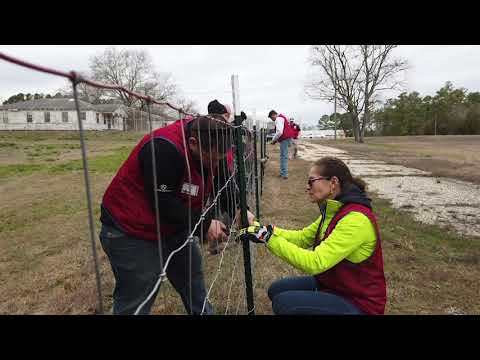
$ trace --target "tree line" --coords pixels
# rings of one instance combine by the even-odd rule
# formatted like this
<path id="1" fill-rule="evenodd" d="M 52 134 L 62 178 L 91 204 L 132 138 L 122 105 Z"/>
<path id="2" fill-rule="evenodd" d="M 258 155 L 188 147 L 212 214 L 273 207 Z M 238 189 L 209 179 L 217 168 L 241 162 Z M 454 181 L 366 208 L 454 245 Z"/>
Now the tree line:
<path id="1" fill-rule="evenodd" d="M 67 96 L 59 92 L 58 92 L 53 95 L 41 93 L 37 93 L 33 94 L 29 93 L 25 93 L 25 94 L 20 92 L 20 93 L 10 96 L 7 100 L 3 101 L 3 105 L 32 100 L 44 99 L 58 98 L 62 98 L 67 97 Z"/>
<path id="2" fill-rule="evenodd" d="M 451 82 L 447 82 L 444 86 L 438 90 L 434 96 L 422 96 L 415 91 L 409 93 L 403 92 L 396 98 L 387 100 L 383 107 L 375 111 L 370 133 L 384 136 L 391 135 L 469 135 L 480 134 L 480 92 L 469 92 L 464 88 L 454 88 Z"/>
<path id="3" fill-rule="evenodd" d="M 480 134 L 480 92 L 470 92 L 464 88 L 455 88 L 451 82 L 447 81 L 434 95 L 421 96 L 417 91 L 402 93 L 395 98 L 388 99 L 383 105 L 371 113 L 371 121 L 365 133 L 371 136 L 440 135 L 471 135 Z M 347 136 L 353 136 L 352 125 L 352 115 L 348 113 L 337 113 L 337 128 L 344 130 Z M 334 114 L 326 115 L 319 119 L 318 125 L 319 129 L 334 129 Z"/>

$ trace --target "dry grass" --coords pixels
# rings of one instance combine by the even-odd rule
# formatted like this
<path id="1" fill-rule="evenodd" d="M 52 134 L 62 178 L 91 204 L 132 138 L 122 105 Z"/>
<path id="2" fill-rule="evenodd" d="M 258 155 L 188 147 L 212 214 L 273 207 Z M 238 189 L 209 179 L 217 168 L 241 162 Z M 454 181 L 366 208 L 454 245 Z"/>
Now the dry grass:
<path id="1" fill-rule="evenodd" d="M 53 139 L 51 134 L 49 139 L 46 134 L 38 140 L 28 138 L 14 133 L 10 138 L 5 135 L 0 135 L 0 165 L 48 165 L 61 164 L 73 160 L 81 159 L 79 139 L 76 139 L 71 135 L 62 140 L 62 134 L 55 134 Z M 131 145 L 132 140 L 127 140 L 119 139 L 117 134 L 112 134 L 115 139 L 113 142 L 107 138 L 94 138 L 86 137 L 87 151 L 89 157 L 113 154 L 118 148 Z"/>
<path id="2" fill-rule="evenodd" d="M 89 241 L 83 180 L 81 173 L 52 176 L 36 174 L 16 179 L 15 184 L 10 183 L 4 186 L 6 202 L 2 202 L 2 228 L 0 234 L 0 264 L 0 313 L 5 314 L 84 314 L 93 312 L 95 301 L 93 266 Z M 97 204 L 110 177 L 104 175 L 98 176 L 92 175 L 92 192 Z M 102 261 L 102 276 L 105 286 L 112 285 L 112 278 L 103 254 L 97 245 Z"/>
<path id="3" fill-rule="evenodd" d="M 21 175 L 4 177 L 0 185 L 1 201 L 0 240 L 0 314 L 93 314 L 96 302 L 95 282 L 88 231 L 83 175 L 76 166 L 68 166 L 56 171 L 35 170 Z M 384 238 L 385 269 L 389 285 L 389 300 L 387 310 L 389 314 L 430 314 L 454 312 L 479 314 L 478 289 L 480 246 L 478 239 L 463 238 L 435 227 L 414 222 L 408 213 L 393 210 L 387 202 L 374 198 Z M 278 178 L 278 146 L 269 146 L 268 150 L 271 158 L 267 164 L 261 210 L 261 220 L 288 228 L 300 228 L 310 223 L 317 216 L 318 208 L 303 195 L 309 163 L 302 160 L 291 161 L 288 181 Z M 231 242 L 218 272 L 221 256 L 204 255 L 204 261 L 207 287 L 217 275 L 210 297 L 218 313 L 223 314 L 228 308 L 228 314 L 245 313 L 245 295 L 242 252 L 239 244 Z M 252 246 L 255 260 L 255 297 L 257 314 L 271 314 L 271 306 L 266 294 L 269 285 L 279 278 L 300 273 L 271 254 L 263 246 Z M 117 158 L 92 157 L 91 179 L 96 220 L 98 217 L 98 205 L 105 189 L 119 164 L 128 152 L 122 151 Z M 163 284 L 152 314 L 185 314 L 179 297 L 168 282 Z M 103 303 L 107 311 L 111 306 L 113 279 L 108 261 L 97 242 L 97 248 L 101 264 Z M 112 137 L 100 139 L 106 147 L 113 149 L 126 145 L 133 146 L 138 138 L 128 140 Z M 42 133 L 44 144 L 58 142 L 58 135 L 50 139 Z M 4 138 L 4 142 L 16 143 L 12 141 Z M 96 221 L 97 233 L 100 224 Z"/>
<path id="4" fill-rule="evenodd" d="M 444 136 L 429 136 L 371 137 L 365 138 L 365 143 L 361 144 L 354 143 L 353 139 L 318 141 L 323 144 L 346 150 L 353 154 L 365 155 L 372 159 L 384 161 L 388 163 L 397 164 L 432 172 L 433 176 L 442 176 L 465 180 L 480 184 L 480 135 L 474 135 L 456 136 L 450 135 Z"/>
<path id="5" fill-rule="evenodd" d="M 95 283 L 88 228 L 84 182 L 79 160 L 81 156 L 79 148 L 78 134 L 66 132 L 53 133 L 43 132 L 1 132 L 0 137 L 0 178 L 1 209 L 0 233 L 0 314 L 92 314 L 95 307 Z M 115 156 L 124 157 L 126 152 L 123 147 L 127 145 L 132 146 L 135 142 L 124 140 L 124 134 L 87 134 L 87 147 L 92 168 L 91 179 L 95 218 L 98 218 L 98 204 L 113 174 L 103 162 L 115 160 L 117 168 L 121 160 Z M 113 284 L 113 276 L 100 245 L 96 246 L 100 255 L 104 297 L 104 304 L 111 305 L 111 291 Z M 38 154 L 32 161 L 27 158 L 28 154 Z M 46 159 L 52 155 L 56 156 L 53 162 Z M 98 232 L 99 224 L 97 219 L 96 228 Z M 123 151 L 114 150 L 121 147 Z"/>

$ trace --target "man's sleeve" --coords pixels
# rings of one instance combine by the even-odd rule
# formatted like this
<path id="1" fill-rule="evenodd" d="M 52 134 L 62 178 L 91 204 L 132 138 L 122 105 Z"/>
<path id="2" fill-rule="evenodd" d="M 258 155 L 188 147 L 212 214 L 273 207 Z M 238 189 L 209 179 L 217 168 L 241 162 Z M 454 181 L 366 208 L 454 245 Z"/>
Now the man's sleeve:
<path id="1" fill-rule="evenodd" d="M 275 119 L 276 132 L 272 140 L 272 141 L 276 141 L 282 136 L 283 132 L 284 122 L 283 118 L 277 117 L 276 121 Z"/>
<path id="2" fill-rule="evenodd" d="M 164 139 L 158 138 L 154 141 L 155 149 L 155 153 L 157 181 L 158 209 L 161 222 L 168 223 L 179 227 L 188 228 L 189 224 L 189 209 L 176 195 L 180 189 L 185 169 L 185 158 L 178 151 L 175 146 Z M 151 145 L 148 141 L 139 153 L 138 157 L 144 180 L 145 190 L 151 203 L 152 209 L 155 213 L 155 207 L 154 184 Z M 201 215 L 201 211 L 191 209 L 191 220 L 192 228 L 199 220 Z M 204 223 L 204 232 L 207 231 L 211 221 L 211 217 L 207 216 Z M 200 235 L 198 230 L 195 235 Z"/>

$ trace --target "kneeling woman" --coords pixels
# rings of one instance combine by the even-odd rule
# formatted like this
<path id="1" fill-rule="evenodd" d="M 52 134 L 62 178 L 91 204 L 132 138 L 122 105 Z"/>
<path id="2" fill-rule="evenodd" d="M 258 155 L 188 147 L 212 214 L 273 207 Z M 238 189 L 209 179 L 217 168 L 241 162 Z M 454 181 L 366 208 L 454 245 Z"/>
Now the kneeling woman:
<path id="1" fill-rule="evenodd" d="M 253 220 L 249 227 L 241 230 L 239 236 L 258 243 L 264 243 L 272 253 L 310 276 L 295 277 L 282 279 L 273 283 L 268 291 L 274 314 L 384 314 L 386 299 L 386 286 L 384 274 L 380 234 L 376 219 L 372 211 L 370 200 L 365 193 L 365 184 L 362 180 L 353 178 L 347 166 L 340 159 L 326 157 L 317 161 L 310 169 L 307 190 L 312 202 L 318 203 L 321 215 L 313 224 L 301 230 L 285 230 L 272 225 L 263 225 Z"/>

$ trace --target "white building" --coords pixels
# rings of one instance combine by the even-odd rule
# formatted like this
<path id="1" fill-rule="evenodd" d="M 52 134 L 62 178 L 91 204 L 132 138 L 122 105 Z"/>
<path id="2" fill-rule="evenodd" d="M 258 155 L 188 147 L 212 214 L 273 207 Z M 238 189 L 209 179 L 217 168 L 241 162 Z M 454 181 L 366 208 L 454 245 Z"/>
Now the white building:
<path id="1" fill-rule="evenodd" d="M 335 130 L 331 129 L 327 130 L 302 130 L 300 133 L 300 138 L 307 139 L 334 139 L 335 135 Z M 336 132 L 337 139 L 341 138 L 345 138 L 345 132 L 341 129 L 337 129 Z"/>
<path id="2" fill-rule="evenodd" d="M 127 108 L 127 115 L 128 119 L 127 130 L 144 132 L 150 130 L 149 116 L 148 112 L 142 111 L 135 108 Z M 152 108 L 151 114 L 152 128 L 156 129 L 170 124 L 182 116 L 176 117 L 168 114 L 164 111 L 159 111 L 158 108 Z"/>
<path id="3" fill-rule="evenodd" d="M 121 104 L 100 104 L 96 105 L 91 105 L 94 107 L 96 114 L 96 124 L 102 126 L 103 124 L 103 129 L 107 128 L 108 129 L 121 130 L 125 130 L 124 123 L 128 116 L 128 107 Z"/>
<path id="4" fill-rule="evenodd" d="M 77 114 L 74 98 L 53 98 L 51 99 L 42 99 L 26 101 L 0 106 L 0 130 L 79 130 Z M 107 104 L 95 105 L 79 100 L 80 113 L 80 117 L 83 122 L 83 128 L 86 130 L 105 130 L 109 129 L 118 130 L 124 130 L 124 121 L 127 116 L 127 108 L 120 104 Z"/>

